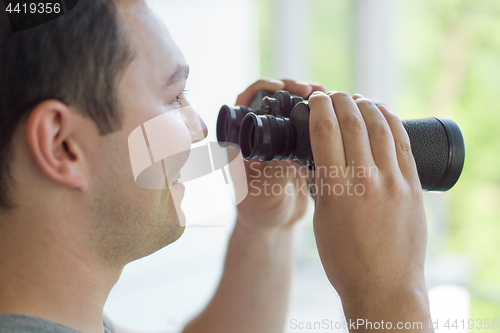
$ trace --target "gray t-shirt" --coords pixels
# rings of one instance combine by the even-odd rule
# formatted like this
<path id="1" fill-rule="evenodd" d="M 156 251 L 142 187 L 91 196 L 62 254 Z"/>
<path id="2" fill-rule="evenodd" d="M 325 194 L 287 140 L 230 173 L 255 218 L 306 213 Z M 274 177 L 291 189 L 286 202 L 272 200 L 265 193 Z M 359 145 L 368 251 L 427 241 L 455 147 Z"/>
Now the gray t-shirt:
<path id="1" fill-rule="evenodd" d="M 3 333 L 81 333 L 81 332 L 66 326 L 43 319 L 24 315 L 0 315 L 0 332 Z M 103 325 L 103 333 L 113 333 L 112 326 L 108 319 L 104 316 Z"/>

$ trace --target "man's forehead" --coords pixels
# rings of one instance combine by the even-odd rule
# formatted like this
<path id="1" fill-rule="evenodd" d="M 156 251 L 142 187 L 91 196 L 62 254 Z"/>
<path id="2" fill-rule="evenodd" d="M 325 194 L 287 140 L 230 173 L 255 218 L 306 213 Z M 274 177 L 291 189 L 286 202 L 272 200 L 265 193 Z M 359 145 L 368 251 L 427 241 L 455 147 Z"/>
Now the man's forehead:
<path id="1" fill-rule="evenodd" d="M 148 67 L 148 71 L 152 76 L 157 77 L 159 83 L 163 85 L 170 85 L 178 82 L 185 81 L 189 70 L 182 53 L 174 41 L 163 21 L 156 16 L 156 15 L 145 2 L 138 2 L 133 5 L 127 5 L 122 11 L 124 19 L 125 30 L 129 38 L 130 45 L 136 56 L 136 60 L 140 62 L 143 68 Z"/>
<path id="2" fill-rule="evenodd" d="M 178 66 L 173 67 L 173 70 L 166 81 L 166 87 L 176 84 L 176 83 L 186 81 L 189 75 L 189 65 L 181 63 L 180 63 L 176 65 Z"/>
<path id="3" fill-rule="evenodd" d="M 131 42 L 133 47 L 150 52 L 167 52 L 173 55 L 182 55 L 170 34 L 169 30 L 165 24 L 144 1 L 138 1 L 131 5 L 124 6 L 120 11 L 120 15 L 123 20 L 125 33 Z"/>

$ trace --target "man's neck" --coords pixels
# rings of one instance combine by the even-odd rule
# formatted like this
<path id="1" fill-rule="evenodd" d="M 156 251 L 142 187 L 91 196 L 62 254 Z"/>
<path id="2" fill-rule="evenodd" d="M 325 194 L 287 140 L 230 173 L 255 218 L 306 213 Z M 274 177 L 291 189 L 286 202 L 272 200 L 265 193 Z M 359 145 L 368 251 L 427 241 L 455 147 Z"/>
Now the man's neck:
<path id="1" fill-rule="evenodd" d="M 81 250 L 84 244 L 79 244 L 75 237 L 67 233 L 63 234 L 61 230 L 67 230 L 51 223 L 43 223 L 48 220 L 38 218 L 38 224 L 32 220 L 16 219 L 2 222 L 0 226 L 0 314 L 22 314 L 41 318 L 65 325 L 83 332 L 103 332 L 102 317 L 103 306 L 111 289 L 117 281 L 121 273 L 121 268 L 110 268 L 104 269 L 96 265 L 91 255 L 83 256 Z M 33 228 L 39 229 L 35 233 Z"/>

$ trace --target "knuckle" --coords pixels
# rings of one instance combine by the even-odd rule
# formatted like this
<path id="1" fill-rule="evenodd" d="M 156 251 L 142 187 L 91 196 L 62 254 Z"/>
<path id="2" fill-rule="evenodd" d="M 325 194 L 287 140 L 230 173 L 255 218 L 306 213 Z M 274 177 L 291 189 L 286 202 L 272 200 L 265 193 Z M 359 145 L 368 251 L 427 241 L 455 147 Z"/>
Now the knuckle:
<path id="1" fill-rule="evenodd" d="M 316 201 L 316 206 L 315 210 L 318 211 L 330 211 L 335 208 L 336 204 L 336 202 L 340 199 L 335 196 L 328 196 L 320 194 L 318 194 Z"/>
<path id="2" fill-rule="evenodd" d="M 347 113 L 343 119 L 341 126 L 343 125 L 346 129 L 352 130 L 355 131 L 359 131 L 363 129 L 365 125 L 364 126 L 364 121 L 361 117 L 361 116 L 354 113 Z"/>
<path id="3" fill-rule="evenodd" d="M 391 119 L 396 122 L 402 123 L 399 117 L 393 113 L 391 112 L 387 112 L 386 115 L 389 119 Z"/>
<path id="4" fill-rule="evenodd" d="M 389 112 L 390 113 L 384 113 L 384 116 L 391 125 L 403 126 L 402 123 L 402 122 L 398 116 L 394 114 Z"/>
<path id="5" fill-rule="evenodd" d="M 360 181 L 356 184 L 359 186 L 362 186 L 363 190 L 363 197 L 367 199 L 367 200 L 371 200 L 373 198 L 380 198 L 381 195 L 380 188 L 377 181 L 373 180 L 362 180 L 364 181 Z"/>
<path id="6" fill-rule="evenodd" d="M 339 133 L 338 129 L 335 123 L 332 119 L 328 118 L 326 118 L 316 122 L 313 128 L 314 134 L 320 138 L 329 137 L 333 136 Z"/>
<path id="7" fill-rule="evenodd" d="M 332 92 L 330 95 L 332 99 L 332 100 L 336 101 L 335 100 L 349 99 L 349 100 L 353 98 L 347 93 L 345 92 Z"/>
<path id="8" fill-rule="evenodd" d="M 396 144 L 396 148 L 403 156 L 410 157 L 410 156 L 413 158 L 411 151 L 411 146 L 410 142 L 406 141 L 397 141 Z"/>
<path id="9" fill-rule="evenodd" d="M 403 178 L 399 176 L 392 174 L 385 174 L 375 179 L 367 179 L 364 183 L 366 190 L 366 197 L 389 198 L 394 201 L 398 201 L 398 200 L 407 196 L 407 187 L 405 182 Z"/>
<path id="10" fill-rule="evenodd" d="M 394 188 L 390 188 L 386 189 L 386 200 L 390 200 L 393 205 L 396 206 L 400 206 L 405 204 L 408 200 L 408 192 L 406 187 L 398 187 Z"/>
<path id="11" fill-rule="evenodd" d="M 268 77 L 264 77 L 255 82 L 258 84 L 262 84 L 262 83 L 266 84 L 271 82 L 274 81 L 272 78 Z"/>
<path id="12" fill-rule="evenodd" d="M 405 181 L 397 187 L 392 189 L 390 194 L 393 195 L 391 199 L 397 202 L 399 200 L 400 204 L 411 202 L 418 199 L 422 198 L 422 193 L 421 186 L 414 186 Z"/>
<path id="13" fill-rule="evenodd" d="M 359 108 L 375 107 L 375 104 L 370 100 L 366 98 L 360 98 L 355 101 Z"/>
<path id="14" fill-rule="evenodd" d="M 311 107 L 314 107 L 318 105 L 323 105 L 327 103 L 330 103 L 331 105 L 331 101 L 327 95 L 323 94 L 314 94 L 310 96 L 308 102 Z"/>
<path id="15" fill-rule="evenodd" d="M 403 194 L 404 190 L 401 185 L 402 185 L 402 180 L 397 177 L 394 175 L 386 175 L 388 176 L 384 177 L 383 184 L 384 189 L 392 196 L 393 194 L 395 197 L 399 197 Z"/>
<path id="16" fill-rule="evenodd" d="M 422 187 L 420 181 L 418 181 L 418 177 L 414 184 L 411 184 L 410 186 L 410 190 L 411 196 L 412 198 L 421 202 L 423 201 L 423 192 Z"/>
<path id="17" fill-rule="evenodd" d="M 423 197 L 423 193 L 421 184 L 417 176 L 415 179 L 409 180 L 407 181 L 408 191 L 410 197 L 418 199 Z"/>
<path id="18" fill-rule="evenodd" d="M 324 102 L 331 102 L 327 95 L 323 94 L 317 94 L 313 93 L 309 99 L 309 104 L 313 103 Z"/>
<path id="19" fill-rule="evenodd" d="M 375 122 L 371 124 L 368 128 L 369 133 L 379 137 L 386 137 L 390 135 L 390 130 L 388 126 L 385 122 L 381 121 L 375 121 Z"/>

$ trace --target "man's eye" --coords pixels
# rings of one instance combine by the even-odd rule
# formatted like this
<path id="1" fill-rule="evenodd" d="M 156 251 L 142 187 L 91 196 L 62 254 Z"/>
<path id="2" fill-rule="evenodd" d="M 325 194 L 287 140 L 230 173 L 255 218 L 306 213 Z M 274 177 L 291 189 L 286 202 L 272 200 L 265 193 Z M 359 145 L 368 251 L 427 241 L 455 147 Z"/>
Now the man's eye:
<path id="1" fill-rule="evenodd" d="M 187 91 L 188 90 L 185 90 L 178 95 L 169 103 L 172 105 L 176 105 L 183 106 L 187 105 L 186 95 Z"/>

